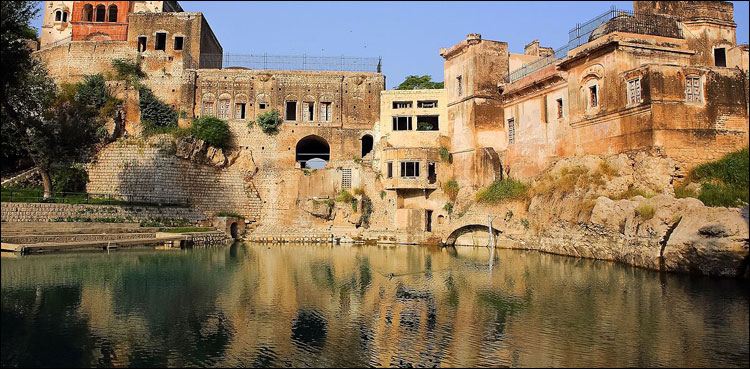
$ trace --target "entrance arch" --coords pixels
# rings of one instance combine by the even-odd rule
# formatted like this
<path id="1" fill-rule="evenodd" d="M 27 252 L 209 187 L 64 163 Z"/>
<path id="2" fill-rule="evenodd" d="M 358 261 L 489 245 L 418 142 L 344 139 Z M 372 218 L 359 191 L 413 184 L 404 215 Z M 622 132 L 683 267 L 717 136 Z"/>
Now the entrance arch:
<path id="1" fill-rule="evenodd" d="M 488 225 L 476 224 L 468 224 L 457 228 L 453 231 L 450 234 L 443 243 L 444 246 L 455 246 L 456 242 L 460 236 L 467 233 L 478 232 L 488 232 Z M 503 232 L 493 227 L 493 233 L 496 238 Z"/>
<path id="2" fill-rule="evenodd" d="M 230 226 L 230 234 L 233 239 L 237 239 L 238 237 L 238 226 L 236 222 L 233 222 Z"/>
<path id="3" fill-rule="evenodd" d="M 308 135 L 297 142 L 295 153 L 295 158 L 296 162 L 300 163 L 301 168 L 306 168 L 309 160 L 312 164 L 316 164 L 314 169 L 319 169 L 320 160 L 324 160 L 323 167 L 330 159 L 330 149 L 329 145 L 325 139 L 316 135 Z M 311 160 L 313 159 L 319 159 L 317 160 Z"/>
<path id="4" fill-rule="evenodd" d="M 361 157 L 363 158 L 372 151 L 373 147 L 373 138 L 372 136 L 368 134 L 369 135 L 364 135 L 361 139 Z"/>

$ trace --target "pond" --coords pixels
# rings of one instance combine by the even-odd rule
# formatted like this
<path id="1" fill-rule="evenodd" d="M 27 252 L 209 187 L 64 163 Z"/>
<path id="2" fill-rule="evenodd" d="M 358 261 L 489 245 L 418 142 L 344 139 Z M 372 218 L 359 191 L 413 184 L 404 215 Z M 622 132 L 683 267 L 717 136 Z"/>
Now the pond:
<path id="1" fill-rule="evenodd" d="M 749 294 L 747 281 L 660 273 L 608 262 L 572 258 L 526 251 L 498 250 L 490 261 L 490 250 L 480 247 L 436 248 L 400 246 L 261 245 L 245 243 L 229 247 L 186 250 L 144 250 L 2 258 L 2 367 L 52 366 L 97 367 L 267 366 L 271 367 L 350 366 L 490 367 L 505 366 L 749 366 Z"/>

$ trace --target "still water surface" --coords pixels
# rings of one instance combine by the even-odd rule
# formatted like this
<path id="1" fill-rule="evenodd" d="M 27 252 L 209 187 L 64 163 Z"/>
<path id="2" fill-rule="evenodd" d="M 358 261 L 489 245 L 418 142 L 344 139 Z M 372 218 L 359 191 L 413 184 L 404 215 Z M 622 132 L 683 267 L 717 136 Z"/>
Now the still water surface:
<path id="1" fill-rule="evenodd" d="M 422 367 L 509 366 L 724 366 L 749 367 L 749 285 L 742 281 L 657 273 L 616 264 L 520 251 L 500 250 L 490 268 L 487 248 L 438 249 L 409 246 L 274 246 L 238 243 L 232 247 L 173 251 L 123 251 L 107 254 L 52 255 L 2 259 L 2 366 L 103 366 L 171 367 L 194 366 L 418 366 Z"/>

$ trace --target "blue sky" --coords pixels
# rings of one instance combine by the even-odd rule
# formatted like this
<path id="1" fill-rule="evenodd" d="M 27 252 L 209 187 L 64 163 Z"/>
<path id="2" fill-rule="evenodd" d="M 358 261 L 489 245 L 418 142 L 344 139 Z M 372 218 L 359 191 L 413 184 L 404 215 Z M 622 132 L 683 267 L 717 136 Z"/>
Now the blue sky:
<path id="1" fill-rule="evenodd" d="M 396 86 L 409 74 L 432 75 L 435 81 L 443 81 L 443 59 L 437 54 L 440 47 L 449 47 L 463 40 L 467 33 L 481 33 L 483 38 L 507 42 L 511 52 L 523 53 L 523 45 L 538 38 L 543 46 L 560 47 L 568 41 L 568 30 L 606 11 L 612 6 L 622 9 L 632 10 L 632 1 L 592 2 L 319 2 L 269 2 L 179 1 L 185 11 L 202 11 L 226 52 L 241 54 L 260 54 L 328 56 L 382 57 L 387 89 Z M 738 43 L 748 43 L 748 2 L 734 1 Z M 41 27 L 41 17 L 32 24 Z"/>

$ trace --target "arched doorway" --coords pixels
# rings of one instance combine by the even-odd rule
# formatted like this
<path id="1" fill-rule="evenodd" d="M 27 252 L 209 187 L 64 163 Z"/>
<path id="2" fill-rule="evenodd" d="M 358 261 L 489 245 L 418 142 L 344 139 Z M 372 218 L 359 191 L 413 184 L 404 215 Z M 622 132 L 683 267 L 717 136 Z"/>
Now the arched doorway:
<path id="1" fill-rule="evenodd" d="M 311 135 L 303 138 L 297 143 L 295 160 L 299 163 L 301 168 L 320 169 L 325 168 L 325 164 L 330 160 L 330 147 L 326 140 L 319 136 Z"/>
<path id="2" fill-rule="evenodd" d="M 361 157 L 363 158 L 372 151 L 373 147 L 373 137 L 370 135 L 364 135 L 361 139 Z"/>
<path id="3" fill-rule="evenodd" d="M 233 222 L 230 226 L 230 234 L 233 239 L 237 239 L 238 237 L 238 226 L 236 222 Z"/>

